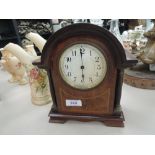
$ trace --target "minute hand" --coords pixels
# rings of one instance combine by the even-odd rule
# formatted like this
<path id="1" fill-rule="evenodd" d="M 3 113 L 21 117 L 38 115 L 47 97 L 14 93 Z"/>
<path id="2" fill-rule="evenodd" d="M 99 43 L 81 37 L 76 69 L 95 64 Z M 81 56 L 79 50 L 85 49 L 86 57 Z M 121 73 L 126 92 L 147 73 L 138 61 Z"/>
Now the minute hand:
<path id="1" fill-rule="evenodd" d="M 80 54 L 82 62 L 83 62 L 82 58 L 83 52 L 82 54 L 82 49 L 80 47 Z"/>

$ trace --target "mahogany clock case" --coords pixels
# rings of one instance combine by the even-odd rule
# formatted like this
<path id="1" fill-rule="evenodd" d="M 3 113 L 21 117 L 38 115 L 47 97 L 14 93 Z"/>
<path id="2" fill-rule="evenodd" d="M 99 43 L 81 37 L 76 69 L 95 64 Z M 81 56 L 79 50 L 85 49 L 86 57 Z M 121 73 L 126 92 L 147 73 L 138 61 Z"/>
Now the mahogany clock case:
<path id="1" fill-rule="evenodd" d="M 96 120 L 104 122 L 106 125 L 115 126 L 123 126 L 124 119 L 120 104 L 121 93 L 123 77 L 124 69 L 126 67 L 131 66 L 137 62 L 133 60 L 127 60 L 124 49 L 117 39 L 108 31 L 98 26 L 90 24 L 74 24 L 63 28 L 58 31 L 50 37 L 45 46 L 41 58 L 41 62 L 34 62 L 38 67 L 46 69 L 48 73 L 51 93 L 53 101 L 53 105 L 49 115 L 51 122 L 64 122 L 69 119 L 73 119 L 83 121 L 87 121 Z M 86 90 L 82 90 L 74 88 L 69 85 L 62 79 L 59 68 L 59 61 L 61 56 L 65 49 L 75 44 L 88 44 L 93 46 L 99 49 L 105 57 L 107 65 L 107 69 L 105 77 L 101 83 L 95 87 L 91 89 Z M 66 99 L 81 100 L 82 102 L 82 106 L 73 107 L 71 106 L 66 106 Z"/>
<path id="2" fill-rule="evenodd" d="M 67 39 L 61 43 L 60 43 L 58 47 L 53 50 L 55 51 L 51 53 L 51 58 L 52 66 L 51 73 L 53 78 L 56 95 L 58 106 L 59 112 L 62 113 L 86 114 L 93 115 L 100 114 L 98 115 L 107 114 L 111 114 L 113 110 L 113 107 L 114 93 L 113 85 L 115 85 L 116 77 L 116 72 L 113 61 L 108 61 L 112 58 L 106 48 L 101 42 L 94 38 L 87 38 L 84 36 L 77 36 L 79 37 L 75 37 Z M 94 88 L 87 90 L 80 90 L 72 87 L 67 84 L 61 77 L 59 69 L 59 61 L 60 57 L 65 49 L 69 46 L 74 44 L 78 44 L 79 43 L 84 43 L 89 44 L 94 46 L 98 46 L 96 47 L 102 50 L 99 51 L 102 51 L 106 59 L 106 61 L 108 65 L 107 73 L 105 78 L 99 85 Z M 66 99 L 69 99 L 76 100 L 80 99 L 83 103 L 81 107 L 68 107 L 65 105 Z"/>

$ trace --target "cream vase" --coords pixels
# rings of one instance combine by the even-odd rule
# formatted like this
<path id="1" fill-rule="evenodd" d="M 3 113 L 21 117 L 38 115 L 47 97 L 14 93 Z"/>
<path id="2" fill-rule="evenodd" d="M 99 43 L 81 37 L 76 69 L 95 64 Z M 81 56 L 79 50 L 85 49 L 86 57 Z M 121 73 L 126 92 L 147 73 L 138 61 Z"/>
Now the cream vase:
<path id="1" fill-rule="evenodd" d="M 31 90 L 31 99 L 33 104 L 40 105 L 44 105 L 49 103 L 50 101 L 51 103 L 51 97 L 49 87 L 49 83 L 47 74 L 45 70 L 43 69 L 38 69 L 38 67 L 33 65 L 32 64 L 33 61 L 40 58 L 41 57 L 29 55 L 24 49 L 17 45 L 12 43 L 8 43 L 4 48 L 6 50 L 7 50 L 18 58 L 24 65 L 26 69 L 27 74 L 29 78 L 29 82 Z"/>

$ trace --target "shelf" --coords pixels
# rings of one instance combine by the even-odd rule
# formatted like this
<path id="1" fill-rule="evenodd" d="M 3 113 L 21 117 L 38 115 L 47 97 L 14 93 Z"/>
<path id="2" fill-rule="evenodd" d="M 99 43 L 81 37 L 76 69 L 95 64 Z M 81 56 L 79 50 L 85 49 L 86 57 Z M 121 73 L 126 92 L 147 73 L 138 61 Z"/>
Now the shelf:
<path id="1" fill-rule="evenodd" d="M 42 23 L 42 22 L 46 24 L 47 23 L 49 23 L 51 28 L 51 32 L 52 30 L 52 23 L 50 19 L 8 19 L 6 20 L 0 19 L 0 48 L 2 48 L 10 42 L 15 43 L 21 46 L 22 46 L 22 39 L 26 38 L 24 33 L 22 34 L 19 33 L 19 27 L 18 27 L 21 21 L 25 22 L 27 21 L 31 23 L 30 26 L 31 28 L 31 25 L 33 30 L 34 23 L 35 24 L 39 22 Z M 48 39 L 52 33 L 49 32 L 49 33 L 45 31 L 46 32 L 42 34 L 40 33 L 39 33 L 43 38 Z M 0 60 L 1 58 L 1 53 L 0 55 Z M 40 54 L 39 51 L 38 53 Z M 34 28 L 35 30 L 35 27 Z"/>
<path id="2" fill-rule="evenodd" d="M 0 48 L 2 48 L 6 45 L 11 42 L 17 44 L 18 44 L 18 40 L 16 39 L 12 39 L 8 40 L 0 40 Z M 0 58 L 1 60 L 1 56 Z"/>
<path id="3" fill-rule="evenodd" d="M 13 39 L 17 39 L 17 36 L 13 36 L 11 37 L 7 37 L 3 38 L 5 37 L 0 38 L 0 41 L 11 40 Z"/>

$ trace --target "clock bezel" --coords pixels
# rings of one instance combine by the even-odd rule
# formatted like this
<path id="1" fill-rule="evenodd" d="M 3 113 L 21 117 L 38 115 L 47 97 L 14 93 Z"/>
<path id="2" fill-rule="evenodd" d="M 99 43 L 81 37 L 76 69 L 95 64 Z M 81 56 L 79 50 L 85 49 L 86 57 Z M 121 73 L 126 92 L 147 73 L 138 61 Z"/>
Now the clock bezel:
<path id="1" fill-rule="evenodd" d="M 80 89 L 73 87 L 67 83 L 66 82 L 62 77 L 60 72 L 59 69 L 58 69 L 57 74 L 58 74 L 57 77 L 61 77 L 60 78 L 63 82 L 63 83 L 66 87 L 70 87 L 72 89 L 76 91 L 83 91 L 81 92 L 93 91 L 97 88 L 102 86 L 108 78 L 110 73 L 109 74 L 110 67 L 109 62 L 110 64 L 109 59 L 109 55 L 107 55 L 107 54 L 110 49 L 107 48 L 105 44 L 103 47 L 103 42 L 102 42 L 97 39 L 93 37 L 81 35 L 73 37 L 71 37 L 62 42 L 63 45 L 62 46 L 56 47 L 56 49 L 52 52 L 56 52 L 57 53 L 56 60 L 56 65 L 59 65 L 60 60 L 62 53 L 63 55 L 64 50 L 73 45 L 76 44 L 80 43 L 87 44 L 91 45 L 97 48 L 101 53 L 104 56 L 107 66 L 106 74 L 104 78 L 99 84 L 92 88 L 88 89 Z M 60 42 L 59 46 L 61 44 Z M 60 67 L 56 67 L 58 68 L 59 68 Z M 63 49 L 62 47 L 63 46 Z"/>
<path id="2" fill-rule="evenodd" d="M 71 87 L 75 89 L 82 90 L 88 90 L 92 89 L 96 87 L 101 84 L 104 79 L 105 79 L 107 72 L 108 65 L 107 62 L 105 55 L 102 51 L 104 49 L 100 49 L 102 48 L 96 46 L 96 43 L 95 45 L 87 41 L 87 43 L 84 41 L 79 41 L 75 43 L 73 43 L 67 46 L 63 49 L 61 50 L 63 51 L 60 56 L 59 63 L 59 72 L 63 81 Z M 74 85 L 69 84 L 69 81 L 68 83 L 66 79 L 65 81 L 65 77 L 63 77 L 64 74 L 61 68 L 61 61 L 60 61 L 62 56 L 67 49 L 75 45 L 76 45 L 78 44 L 84 44 L 89 45 L 97 49 L 99 54 L 101 54 L 103 56 L 106 66 L 104 77 L 101 79 L 101 81 L 94 86 L 89 88 L 79 88 L 76 86 L 72 86 Z"/>

